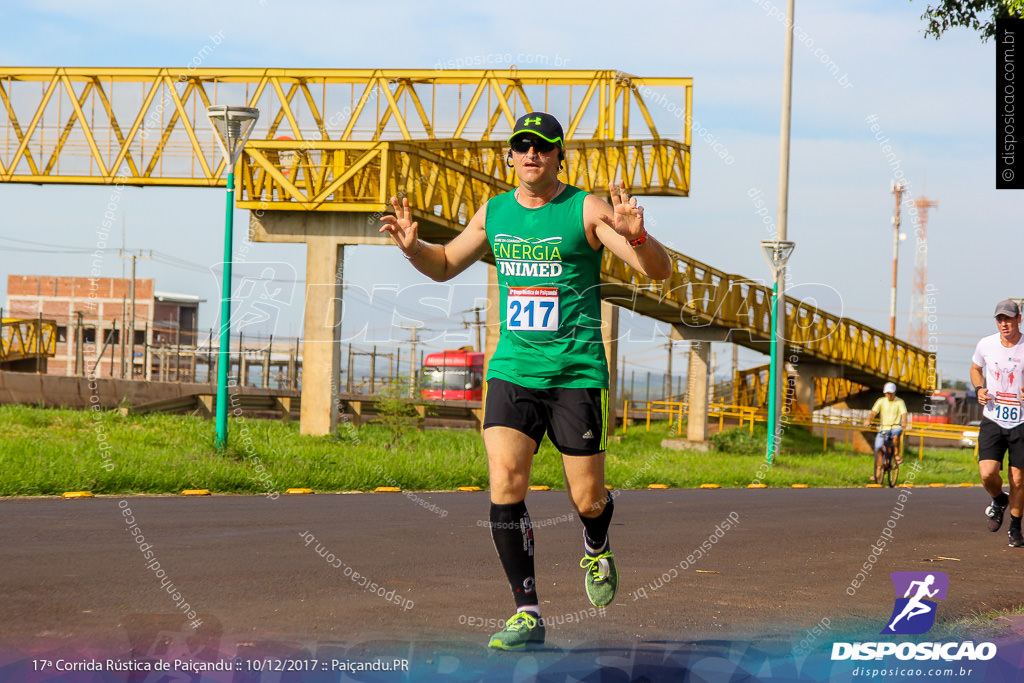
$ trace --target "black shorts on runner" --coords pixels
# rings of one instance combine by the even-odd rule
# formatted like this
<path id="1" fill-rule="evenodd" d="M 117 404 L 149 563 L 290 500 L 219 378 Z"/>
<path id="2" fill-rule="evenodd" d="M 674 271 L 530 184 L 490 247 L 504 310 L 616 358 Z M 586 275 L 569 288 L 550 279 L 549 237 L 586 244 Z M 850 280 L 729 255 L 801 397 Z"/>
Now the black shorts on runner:
<path id="1" fill-rule="evenodd" d="M 1004 454 L 1009 451 L 1009 466 L 1024 470 L 1024 424 L 1019 424 L 1012 428 L 1004 428 L 984 417 L 979 428 L 978 445 L 978 460 L 990 460 L 999 461 L 1001 470 Z"/>
<path id="2" fill-rule="evenodd" d="M 607 390 L 599 388 L 573 388 L 529 389 L 501 379 L 490 379 L 486 385 L 484 428 L 499 426 L 511 428 L 526 434 L 539 445 L 546 433 L 561 454 L 576 456 L 590 456 L 604 451 L 606 446 Z"/>

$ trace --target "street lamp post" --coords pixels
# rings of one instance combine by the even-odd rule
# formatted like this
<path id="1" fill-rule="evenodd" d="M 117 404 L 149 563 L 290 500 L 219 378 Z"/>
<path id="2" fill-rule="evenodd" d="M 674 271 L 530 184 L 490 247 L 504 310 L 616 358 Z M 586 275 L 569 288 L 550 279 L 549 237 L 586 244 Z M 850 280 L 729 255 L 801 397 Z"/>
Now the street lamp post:
<path id="1" fill-rule="evenodd" d="M 216 427 L 215 448 L 222 449 L 227 445 L 228 379 L 230 360 L 229 348 L 230 340 L 230 302 L 232 275 L 234 187 L 234 167 L 249 136 L 259 116 L 259 110 L 255 108 L 216 105 L 208 107 L 207 114 L 213 125 L 228 169 L 223 271 L 222 276 L 221 314 L 216 409 Z"/>
<path id="2" fill-rule="evenodd" d="M 779 272 L 783 270 L 795 246 L 795 242 L 775 240 L 763 240 L 761 245 L 772 269 L 773 285 L 771 304 L 771 330 L 769 378 L 767 441 L 766 455 L 767 461 L 771 462 L 776 449 L 776 433 L 778 426 L 778 411 L 777 407 L 779 363 L 779 358 L 781 354 L 777 352 L 777 341 L 779 336 L 778 293 Z"/>
<path id="3" fill-rule="evenodd" d="M 773 273 L 772 324 L 770 375 L 770 384 L 767 461 L 771 463 L 777 440 L 776 433 L 780 419 L 781 387 L 777 380 L 778 369 L 783 365 L 780 358 L 782 349 L 777 348 L 777 338 L 785 336 L 785 306 L 783 302 L 783 314 L 778 316 L 778 300 L 781 296 L 785 303 L 785 265 L 793 249 L 793 242 L 787 242 L 789 169 L 792 98 L 793 44 L 795 0 L 787 0 L 785 27 L 783 84 L 780 131 L 779 179 L 776 236 L 774 241 L 762 241 L 762 246 L 769 258 Z"/>

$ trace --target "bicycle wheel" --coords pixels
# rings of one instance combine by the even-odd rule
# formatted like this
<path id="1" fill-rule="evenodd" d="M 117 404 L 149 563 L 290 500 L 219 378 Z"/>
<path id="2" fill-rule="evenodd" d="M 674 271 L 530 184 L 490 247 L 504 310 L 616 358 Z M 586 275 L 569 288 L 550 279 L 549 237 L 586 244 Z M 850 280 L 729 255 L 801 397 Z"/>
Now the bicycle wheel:
<path id="1" fill-rule="evenodd" d="M 876 453 L 876 458 L 874 468 L 874 483 L 881 485 L 883 482 L 883 477 L 885 473 L 885 458 L 884 451 L 880 453 Z"/>
<path id="2" fill-rule="evenodd" d="M 898 481 L 899 473 L 899 465 L 896 461 L 891 452 L 889 452 L 886 459 L 888 466 L 885 475 L 887 485 L 891 488 L 895 487 Z"/>

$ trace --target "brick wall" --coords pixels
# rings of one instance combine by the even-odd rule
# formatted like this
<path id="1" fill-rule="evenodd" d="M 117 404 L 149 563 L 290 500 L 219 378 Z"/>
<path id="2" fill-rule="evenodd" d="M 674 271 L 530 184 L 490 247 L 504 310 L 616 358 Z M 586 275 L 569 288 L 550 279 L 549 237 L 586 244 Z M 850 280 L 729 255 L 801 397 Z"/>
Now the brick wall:
<path id="1" fill-rule="evenodd" d="M 96 329 L 94 343 L 84 343 L 84 354 L 87 367 L 91 369 L 103 344 L 103 330 L 109 330 L 115 320 L 122 335 L 126 312 L 130 310 L 130 302 L 126 301 L 130 288 L 130 279 L 16 275 L 9 275 L 7 300 L 3 312 L 4 317 L 37 318 L 41 313 L 44 318 L 56 320 L 58 326 L 67 328 L 63 342 L 58 342 L 55 357 L 48 360 L 47 374 L 67 375 L 74 373 L 75 331 L 77 324 L 77 312 L 83 312 L 83 326 Z M 144 330 L 148 322 L 151 328 L 154 308 L 154 280 L 136 278 L 135 327 L 137 331 Z M 97 376 L 111 376 L 110 347 L 97 369 Z M 120 360 L 119 351 L 115 356 L 115 365 Z"/>

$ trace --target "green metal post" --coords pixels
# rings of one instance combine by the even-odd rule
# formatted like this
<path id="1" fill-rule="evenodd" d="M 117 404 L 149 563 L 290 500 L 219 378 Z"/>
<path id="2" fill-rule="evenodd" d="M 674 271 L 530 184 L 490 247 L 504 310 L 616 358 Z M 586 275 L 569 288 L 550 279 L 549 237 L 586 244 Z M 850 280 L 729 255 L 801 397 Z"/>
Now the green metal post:
<path id="1" fill-rule="evenodd" d="M 233 170 L 229 170 L 227 177 L 227 199 L 225 225 L 224 260 L 222 278 L 221 318 L 216 409 L 216 432 L 215 447 L 221 451 L 227 446 L 228 394 L 228 380 L 230 361 L 229 345 L 230 341 L 230 303 L 232 276 L 233 236 L 234 184 Z"/>
<path id="2" fill-rule="evenodd" d="M 773 288 L 771 312 L 771 327 L 769 385 L 766 458 L 770 464 L 775 450 L 776 414 L 775 408 L 777 389 L 777 356 L 776 352 L 777 336 L 778 283 L 777 278 Z"/>

